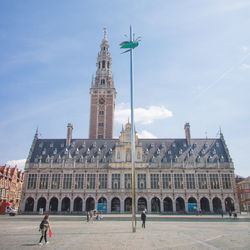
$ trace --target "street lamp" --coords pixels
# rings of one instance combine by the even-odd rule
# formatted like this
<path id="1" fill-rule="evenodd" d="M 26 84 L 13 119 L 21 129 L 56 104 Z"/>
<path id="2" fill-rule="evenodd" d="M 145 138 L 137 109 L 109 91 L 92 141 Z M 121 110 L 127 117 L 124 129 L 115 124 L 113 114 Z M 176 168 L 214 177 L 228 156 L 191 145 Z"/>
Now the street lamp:
<path id="1" fill-rule="evenodd" d="M 133 91 L 134 87 L 133 76 L 133 49 L 137 47 L 139 43 L 138 37 L 135 41 L 134 36 L 134 35 L 132 31 L 132 27 L 130 24 L 130 41 L 125 41 L 120 44 L 122 50 L 123 49 L 128 49 L 122 53 L 130 52 L 130 90 L 131 110 L 131 156 L 132 184 L 132 232 L 136 232 L 136 225 L 135 204 L 135 161 L 134 163 L 135 155 L 135 145 L 134 124 L 134 100 Z"/>

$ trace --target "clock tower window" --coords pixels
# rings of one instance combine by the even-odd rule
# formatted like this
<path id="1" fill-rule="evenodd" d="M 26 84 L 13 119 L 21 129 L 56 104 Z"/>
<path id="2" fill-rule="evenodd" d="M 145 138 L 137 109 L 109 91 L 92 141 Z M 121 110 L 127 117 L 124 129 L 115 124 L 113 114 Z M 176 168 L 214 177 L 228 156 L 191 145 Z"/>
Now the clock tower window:
<path id="1" fill-rule="evenodd" d="M 102 68 L 105 68 L 105 60 L 103 60 L 102 63 Z"/>

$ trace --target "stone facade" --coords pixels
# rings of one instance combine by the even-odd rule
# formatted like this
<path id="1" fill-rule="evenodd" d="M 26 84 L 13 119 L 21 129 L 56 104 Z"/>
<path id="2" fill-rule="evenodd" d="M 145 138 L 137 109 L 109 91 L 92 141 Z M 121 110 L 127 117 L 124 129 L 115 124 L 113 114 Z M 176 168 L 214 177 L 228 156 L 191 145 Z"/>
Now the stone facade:
<path id="1" fill-rule="evenodd" d="M 245 211 L 250 212 L 250 177 L 248 177 L 243 180 L 239 182 L 236 183 L 237 190 L 238 194 L 240 209 L 241 211 Z"/>
<path id="2" fill-rule="evenodd" d="M 105 33 L 98 56 L 96 78 L 92 82 L 90 91 L 91 97 L 90 134 L 89 139 L 72 139 L 72 131 L 73 125 L 69 124 L 66 139 L 40 139 L 36 132 L 25 167 L 25 172 L 23 198 L 21 208 L 22 212 L 37 212 L 41 207 L 45 211 L 59 213 L 81 213 L 95 208 L 104 212 L 126 213 L 131 211 L 131 126 L 128 122 L 117 140 L 113 138 L 113 125 L 115 97 L 116 93 L 111 74 L 111 59 L 108 49 L 108 44 Z M 197 139 L 191 138 L 190 125 L 185 123 L 185 137 L 178 139 L 165 138 L 157 139 L 141 139 L 136 136 L 135 168 L 136 190 L 136 211 L 140 212 L 146 208 L 149 213 L 175 213 L 194 212 L 198 210 L 205 212 L 217 212 L 238 209 L 238 203 L 234 175 L 234 167 L 222 133 L 219 138 L 209 138 Z"/>
<path id="3" fill-rule="evenodd" d="M 0 166 L 0 207 L 2 202 L 8 202 L 12 203 L 13 207 L 18 210 L 21 199 L 23 180 L 23 172 L 19 171 L 17 167 L 13 168 L 15 167 Z"/>

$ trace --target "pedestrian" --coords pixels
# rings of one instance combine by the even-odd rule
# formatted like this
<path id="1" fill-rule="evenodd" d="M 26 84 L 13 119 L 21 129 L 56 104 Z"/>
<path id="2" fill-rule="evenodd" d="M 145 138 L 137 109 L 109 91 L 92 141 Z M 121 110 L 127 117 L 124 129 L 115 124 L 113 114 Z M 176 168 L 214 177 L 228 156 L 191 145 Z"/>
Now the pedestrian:
<path id="1" fill-rule="evenodd" d="M 230 210 L 229 210 L 229 215 L 230 219 L 232 215 L 232 211 Z"/>
<path id="2" fill-rule="evenodd" d="M 50 243 L 47 240 L 47 230 L 49 229 L 50 232 L 51 230 L 49 220 L 49 216 L 47 213 L 40 224 L 40 228 L 39 231 L 41 231 L 41 237 L 39 243 L 39 245 L 42 245 L 42 240 L 44 237 L 45 244 L 46 244 Z"/>
<path id="3" fill-rule="evenodd" d="M 237 210 L 234 210 L 233 215 L 235 220 L 237 217 Z"/>
<path id="4" fill-rule="evenodd" d="M 145 210 L 141 213 L 142 227 L 143 228 L 145 228 L 146 215 L 146 211 Z"/>
<path id="5" fill-rule="evenodd" d="M 224 214 L 223 209 L 221 209 L 221 215 L 223 219 Z"/>
<path id="6" fill-rule="evenodd" d="M 87 215 L 87 222 L 89 222 L 89 217 L 90 215 L 88 210 Z"/>

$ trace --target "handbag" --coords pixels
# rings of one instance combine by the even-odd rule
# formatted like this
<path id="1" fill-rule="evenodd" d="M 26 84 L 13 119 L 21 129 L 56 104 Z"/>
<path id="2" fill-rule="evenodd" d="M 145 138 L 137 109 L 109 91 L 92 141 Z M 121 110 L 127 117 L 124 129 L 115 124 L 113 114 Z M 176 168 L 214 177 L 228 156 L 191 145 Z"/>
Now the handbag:
<path id="1" fill-rule="evenodd" d="M 49 236 L 52 237 L 52 231 L 49 231 Z"/>

